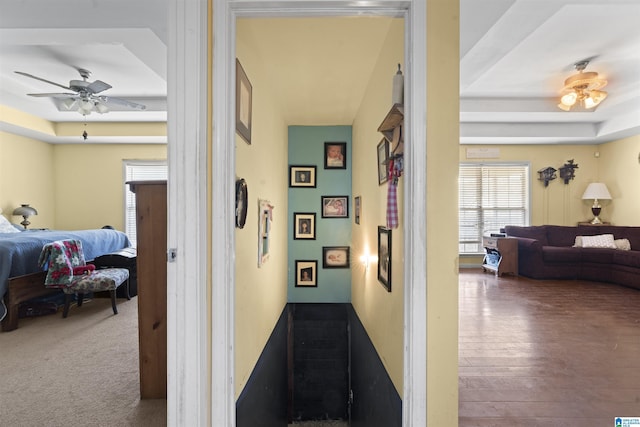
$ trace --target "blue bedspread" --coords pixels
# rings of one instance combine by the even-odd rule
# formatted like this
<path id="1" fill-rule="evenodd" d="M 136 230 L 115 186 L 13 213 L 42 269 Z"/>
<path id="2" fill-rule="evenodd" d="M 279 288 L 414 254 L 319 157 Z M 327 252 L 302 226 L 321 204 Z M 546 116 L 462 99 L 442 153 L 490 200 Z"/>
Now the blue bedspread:
<path id="1" fill-rule="evenodd" d="M 91 260 L 98 256 L 130 246 L 129 240 L 125 234 L 119 231 L 110 229 L 97 229 L 95 230 L 61 231 L 52 230 L 40 231 L 33 231 L 29 230 L 18 233 L 0 233 L 0 321 L 6 316 L 6 308 L 4 304 L 4 298 L 8 285 L 8 278 L 42 271 L 38 264 L 38 259 L 43 246 L 53 241 L 67 239 L 77 239 L 81 241 L 86 260 Z"/>

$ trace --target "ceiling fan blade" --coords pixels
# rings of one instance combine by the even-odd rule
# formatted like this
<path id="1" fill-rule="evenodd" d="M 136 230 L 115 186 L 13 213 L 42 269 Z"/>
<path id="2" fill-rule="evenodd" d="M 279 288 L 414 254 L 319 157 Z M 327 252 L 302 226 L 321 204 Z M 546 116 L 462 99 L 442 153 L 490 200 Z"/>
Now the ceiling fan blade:
<path id="1" fill-rule="evenodd" d="M 87 89 L 91 91 L 93 93 L 99 93 L 105 90 L 112 88 L 112 86 L 102 81 L 98 80 L 96 80 L 87 86 Z"/>
<path id="2" fill-rule="evenodd" d="M 146 105 L 139 104 L 134 102 L 119 98 L 103 96 L 100 97 L 104 104 L 115 104 L 126 107 L 131 109 L 142 110 L 146 109 Z"/>
<path id="3" fill-rule="evenodd" d="M 26 73 L 18 71 L 15 71 L 15 73 L 28 77 L 44 82 L 63 88 L 63 89 L 72 90 L 72 89 L 68 87 L 39 77 Z"/>
<path id="4" fill-rule="evenodd" d="M 61 99 L 76 98 L 80 95 L 73 93 L 36 93 L 34 94 L 27 94 L 28 96 L 39 97 L 48 97 Z"/>

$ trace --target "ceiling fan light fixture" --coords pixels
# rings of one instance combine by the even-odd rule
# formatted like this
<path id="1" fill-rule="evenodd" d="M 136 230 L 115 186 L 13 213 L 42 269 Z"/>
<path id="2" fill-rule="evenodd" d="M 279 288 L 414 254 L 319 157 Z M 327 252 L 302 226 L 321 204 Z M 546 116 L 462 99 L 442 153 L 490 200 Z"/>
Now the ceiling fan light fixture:
<path id="1" fill-rule="evenodd" d="M 576 102 L 578 98 L 578 96 L 576 92 L 572 91 L 562 96 L 561 100 L 561 104 L 565 106 L 569 107 L 573 106 Z"/>
<path id="2" fill-rule="evenodd" d="M 595 107 L 603 101 L 607 96 L 607 92 L 599 90 L 608 84 L 607 80 L 598 77 L 598 72 L 583 72 L 589 62 L 585 60 L 574 64 L 578 73 L 565 79 L 563 91 L 564 93 L 557 107 L 565 111 L 570 111 L 573 106 L 580 105 L 586 109 L 590 109 Z"/>
<path id="3" fill-rule="evenodd" d="M 599 78 L 597 72 L 579 72 L 579 73 L 566 79 L 565 82 L 565 89 L 569 89 L 580 88 L 584 90 L 595 90 L 606 86 L 608 82 L 604 79 Z"/>
<path id="4" fill-rule="evenodd" d="M 91 112 L 96 111 L 101 114 L 109 112 L 109 105 L 116 105 L 123 109 L 136 110 L 145 110 L 147 106 L 123 99 L 114 97 L 109 97 L 98 94 L 108 89 L 112 88 L 112 86 L 100 80 L 96 80 L 92 82 L 88 81 L 91 72 L 81 67 L 78 71 L 83 80 L 71 80 L 67 86 L 36 76 L 20 71 L 15 71 L 15 73 L 40 81 L 45 82 L 75 93 L 46 93 L 28 94 L 29 96 L 42 97 L 50 97 L 56 100 L 54 103 L 60 111 L 75 111 L 84 116 L 91 114 Z"/>
<path id="5" fill-rule="evenodd" d="M 72 98 L 68 98 L 63 101 L 62 100 L 62 105 L 68 110 L 78 109 L 76 107 L 76 100 Z"/>
<path id="6" fill-rule="evenodd" d="M 588 96 L 584 100 L 584 106 L 588 109 L 596 107 L 599 104 L 607 97 L 607 92 L 596 90 L 590 92 Z"/>
<path id="7" fill-rule="evenodd" d="M 101 103 L 97 102 L 95 104 L 95 108 L 98 113 L 101 114 L 107 113 L 109 111 L 108 107 Z"/>
<path id="8" fill-rule="evenodd" d="M 78 102 L 79 107 L 77 111 L 81 114 L 84 115 L 90 115 L 93 109 L 93 105 L 89 100 L 83 99 Z"/>
<path id="9" fill-rule="evenodd" d="M 565 111 L 569 111 L 571 110 L 571 106 L 566 105 L 561 103 L 560 103 L 556 106 L 559 108 Z"/>

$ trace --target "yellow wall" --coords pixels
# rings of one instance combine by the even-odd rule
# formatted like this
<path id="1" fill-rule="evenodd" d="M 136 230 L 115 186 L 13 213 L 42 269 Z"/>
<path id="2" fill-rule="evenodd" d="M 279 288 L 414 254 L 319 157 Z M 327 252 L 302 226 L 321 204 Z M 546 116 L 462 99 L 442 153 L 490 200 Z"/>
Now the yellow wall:
<path id="1" fill-rule="evenodd" d="M 590 218 L 590 203 L 581 199 L 588 183 L 597 181 L 599 164 L 603 161 L 595 157 L 594 153 L 599 150 L 598 146 L 587 145 L 461 145 L 459 149 L 459 162 L 496 162 L 519 161 L 530 162 L 530 181 L 531 195 L 530 199 L 531 225 L 551 224 L 558 225 L 576 225 L 578 221 L 584 221 Z M 561 179 L 558 170 L 556 179 L 549 182 L 549 186 L 545 187 L 543 182 L 538 180 L 539 175 L 536 171 L 551 166 L 557 170 L 571 159 L 579 166 L 575 171 L 575 178 L 567 184 Z M 468 148 L 494 148 L 499 150 L 499 157 L 488 159 L 467 159 L 466 154 Z M 607 218 L 607 212 L 603 212 L 603 218 Z"/>
<path id="2" fill-rule="evenodd" d="M 143 137 L 163 137 L 167 135 L 166 122 L 154 122 L 150 123 L 140 122 L 92 122 L 87 124 L 76 122 L 64 122 L 55 124 L 56 136 L 80 136 L 86 130 L 89 135 L 89 141 L 91 137 L 108 136 L 120 136 Z"/>
<path id="3" fill-rule="evenodd" d="M 531 216 L 530 225 L 554 224 L 570 226 L 593 218 L 591 211 L 592 200 L 582 200 L 582 194 L 590 182 L 605 182 L 614 200 L 600 202 L 603 208 L 600 218 L 615 225 L 628 226 L 640 226 L 640 200 L 637 196 L 637 184 L 640 180 L 640 135 L 599 145 L 461 145 L 459 149 L 459 162 L 497 162 L 520 161 L 530 162 Z M 566 185 L 559 175 L 545 187 L 542 181 L 538 180 L 539 175 L 536 171 L 550 166 L 558 169 L 571 158 L 579 166 L 575 171 L 575 178 Z M 466 153 L 469 148 L 493 148 L 499 150 L 499 157 L 490 159 L 468 159 Z M 462 266 L 480 266 L 483 256 L 463 256 Z"/>
<path id="4" fill-rule="evenodd" d="M 30 218 L 31 228 L 45 228 L 67 230 L 98 228 L 108 224 L 120 230 L 124 230 L 124 184 L 123 159 L 148 160 L 166 160 L 166 144 L 149 144 L 133 145 L 65 144 L 55 145 L 7 133 L 0 132 L 0 207 L 7 219 L 18 224 L 23 218 L 10 216 L 13 209 L 23 203 L 28 203 L 38 210 L 38 215 Z"/>
<path id="5" fill-rule="evenodd" d="M 388 27 L 388 35 L 368 84 L 366 92 L 353 124 L 352 197 L 362 196 L 361 216 L 359 225 L 352 220 L 352 248 L 354 261 L 352 271 L 352 303 L 376 349 L 400 396 L 403 391 L 403 302 L 404 295 L 403 276 L 403 232 L 402 211 L 400 211 L 400 227 L 392 231 L 392 293 L 388 292 L 377 280 L 377 264 L 373 261 L 367 270 L 359 262 L 360 255 L 377 253 L 377 226 L 386 224 L 386 213 L 388 184 L 378 186 L 376 145 L 382 140 L 382 134 L 376 131 L 391 108 L 392 78 L 396 72 L 398 63 L 404 68 L 404 23 L 402 19 L 384 21 Z M 401 177 L 398 189 L 398 205 L 403 206 L 404 181 Z M 386 30 L 381 24 L 381 32 Z"/>
<path id="6" fill-rule="evenodd" d="M 458 245 L 457 241 L 458 227 L 458 177 L 459 110 L 459 2 L 447 0 L 428 0 L 427 8 L 427 177 L 426 233 L 427 237 L 427 401 L 427 425 L 432 426 L 458 426 Z"/>
<path id="7" fill-rule="evenodd" d="M 37 132 L 50 136 L 55 135 L 55 124 L 49 121 L 0 104 L 0 116 L 3 122 L 19 127 L 25 128 Z"/>
<path id="8" fill-rule="evenodd" d="M 17 127 L 26 129 L 47 136 L 76 136 L 81 141 L 80 135 L 86 130 L 90 136 L 119 136 L 164 137 L 167 135 L 166 126 L 166 122 L 142 122 L 138 123 L 134 122 L 92 122 L 88 124 L 77 122 L 52 122 L 6 106 L 0 105 L 0 113 L 1 121 Z"/>
<path id="9" fill-rule="evenodd" d="M 54 170 L 52 161 L 53 155 L 53 146 L 40 141 L 0 131 L 0 207 L 8 220 L 18 225 L 24 218 L 12 216 L 13 209 L 24 203 L 28 203 L 38 211 L 38 215 L 28 218 L 31 223 L 30 228 L 52 228 L 55 224 L 55 201 Z"/>
<path id="10" fill-rule="evenodd" d="M 640 200 L 638 186 L 640 182 L 640 135 L 604 144 L 599 146 L 599 172 L 597 180 L 606 184 L 612 197 L 611 201 L 600 202 L 603 207 L 601 218 L 606 221 L 610 221 L 615 225 L 640 226 Z"/>
<path id="11" fill-rule="evenodd" d="M 248 185 L 248 210 L 246 226 L 242 229 L 236 229 L 235 237 L 236 241 L 235 332 L 235 399 L 239 397 L 286 303 L 287 285 L 287 237 L 289 226 L 287 215 L 288 165 L 287 156 L 287 126 L 281 115 L 277 99 L 271 91 L 269 82 L 263 72 L 264 66 L 258 52 L 246 44 L 244 37 L 251 23 L 251 19 L 238 19 L 237 24 L 237 55 L 252 85 L 253 103 L 252 144 L 248 145 L 240 136 L 236 135 L 236 173 L 238 178 L 244 178 Z M 259 269 L 257 265 L 258 249 L 258 199 L 268 199 L 274 206 L 270 245 L 270 259 Z"/>
<path id="12" fill-rule="evenodd" d="M 105 225 L 110 225 L 119 230 L 124 230 L 124 180 L 123 159 L 148 160 L 167 160 L 167 147 L 163 144 L 142 144 L 138 145 L 116 144 L 62 144 L 53 146 L 53 163 L 55 190 L 55 228 L 69 230 L 100 228 Z"/>

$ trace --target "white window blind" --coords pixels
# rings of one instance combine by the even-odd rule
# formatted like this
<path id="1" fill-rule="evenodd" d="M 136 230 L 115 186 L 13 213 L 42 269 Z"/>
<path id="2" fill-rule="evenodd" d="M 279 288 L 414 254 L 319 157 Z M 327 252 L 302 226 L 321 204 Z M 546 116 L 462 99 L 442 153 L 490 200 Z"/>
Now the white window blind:
<path id="1" fill-rule="evenodd" d="M 528 225 L 529 219 L 529 166 L 525 163 L 516 163 L 510 164 L 500 163 L 460 164 L 459 183 L 459 254 L 475 254 L 483 252 L 482 243 L 483 235 L 499 232 L 505 225 Z"/>
<path id="2" fill-rule="evenodd" d="M 144 161 L 124 160 L 125 206 L 125 232 L 129 238 L 133 246 L 136 247 L 136 215 L 135 194 L 131 191 L 127 182 L 132 181 L 161 180 L 166 180 L 168 174 L 166 161 Z"/>

